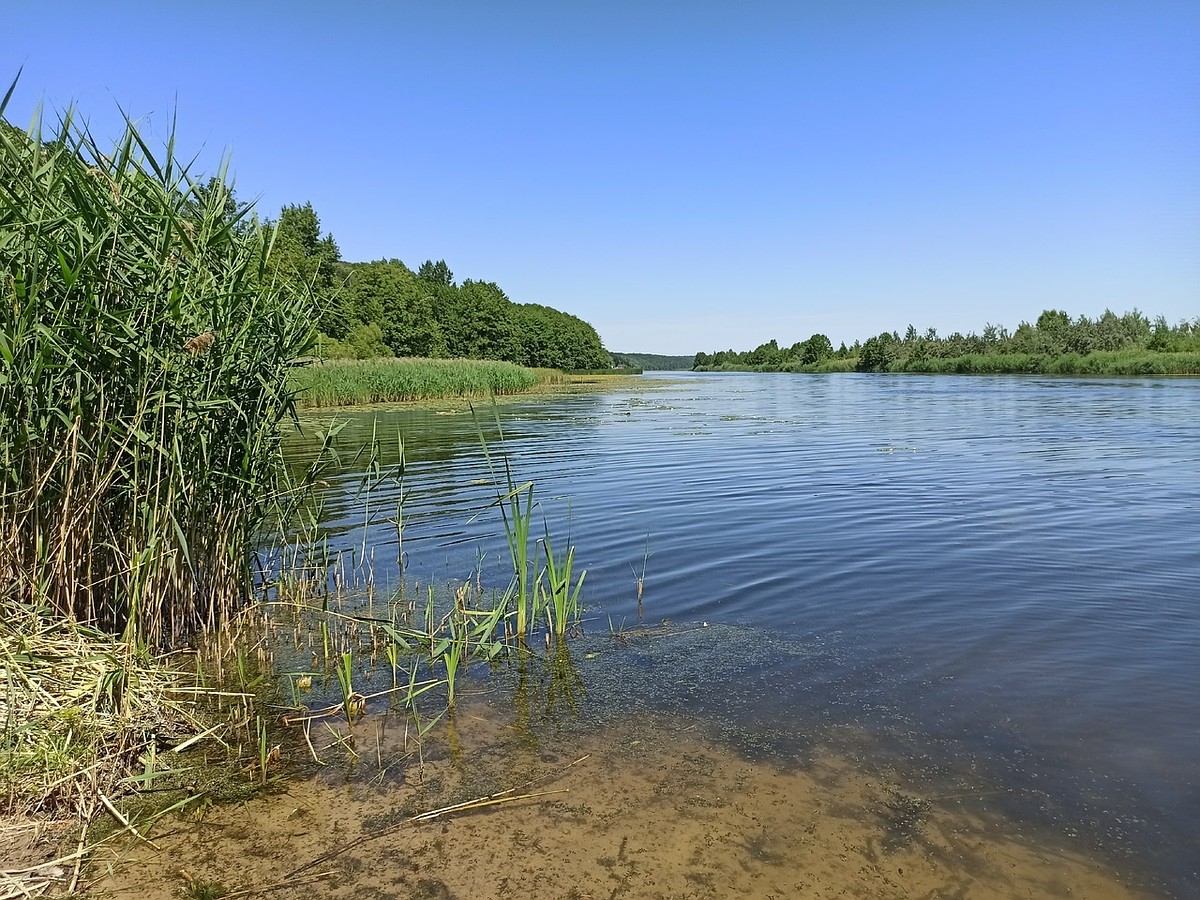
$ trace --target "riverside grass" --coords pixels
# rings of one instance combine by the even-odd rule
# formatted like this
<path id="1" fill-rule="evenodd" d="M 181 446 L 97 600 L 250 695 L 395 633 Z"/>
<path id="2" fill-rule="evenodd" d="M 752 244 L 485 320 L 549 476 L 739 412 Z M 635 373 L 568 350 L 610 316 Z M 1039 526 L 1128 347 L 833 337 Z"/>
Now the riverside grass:
<path id="1" fill-rule="evenodd" d="M 17 606 L 42 609 L 154 647 L 169 644 L 196 628 L 217 626 L 245 597 L 249 583 L 248 552 L 271 515 L 277 477 L 282 471 L 279 425 L 294 409 L 287 371 L 314 346 L 310 303 L 302 290 L 271 278 L 269 234 L 232 201 L 222 175 L 201 185 L 175 157 L 173 136 L 156 156 L 130 121 L 114 148 L 102 148 L 68 111 L 52 134 L 0 126 L 0 293 L 0 581 L 5 611 Z"/>
<path id="2" fill-rule="evenodd" d="M 460 359 L 396 358 L 353 361 L 330 361 L 293 371 L 291 382 L 302 406 L 314 408 L 360 405 L 442 398 L 482 398 L 520 393 L 552 381 L 553 370 L 535 370 L 500 361 Z"/>
<path id="3" fill-rule="evenodd" d="M 171 752 L 224 735 L 225 725 L 206 723 L 202 695 L 161 651 L 195 632 L 225 623 L 249 596 L 251 551 L 267 528 L 287 513 L 281 478 L 280 423 L 294 411 L 288 370 L 313 347 L 312 306 L 302 286 L 275 280 L 269 267 L 270 235 L 232 197 L 222 174 L 201 184 L 175 156 L 173 137 L 162 152 L 153 153 L 131 121 L 113 147 L 101 147 L 69 111 L 50 129 L 16 130 L 2 119 L 16 82 L 0 102 L 0 720 L 0 815 L 44 821 L 73 817 L 80 844 L 68 857 L 78 879 L 90 823 L 105 812 L 137 834 L 115 805 L 162 774 L 162 762 Z M 26 893 L 41 860 L 18 862 L 6 855 L 0 875 Z"/>

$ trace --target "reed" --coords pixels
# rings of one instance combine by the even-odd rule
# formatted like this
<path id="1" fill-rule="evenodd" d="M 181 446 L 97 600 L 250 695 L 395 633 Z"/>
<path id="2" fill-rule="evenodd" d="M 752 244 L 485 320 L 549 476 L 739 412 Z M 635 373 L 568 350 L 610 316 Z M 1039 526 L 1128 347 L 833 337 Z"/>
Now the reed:
<path id="1" fill-rule="evenodd" d="M 579 597 L 587 571 L 582 572 L 572 586 L 575 547 L 570 545 L 561 560 L 554 553 L 549 534 L 543 540 L 545 561 L 544 578 L 539 580 L 538 589 L 543 599 L 543 604 L 551 630 L 559 637 L 565 635 L 568 623 L 577 623 L 579 618 Z"/>
<path id="2" fill-rule="evenodd" d="M 244 206 L 236 206 L 222 172 L 204 183 L 176 158 L 173 135 L 162 152 L 153 152 L 131 120 L 114 147 L 102 147 L 68 111 L 50 133 L 0 126 L 0 332 L 0 580 L 2 609 L 38 608 L 152 645 L 166 645 L 198 627 L 215 627 L 247 596 L 250 585 L 248 554 L 269 520 L 280 462 L 280 424 L 294 409 L 288 369 L 313 346 L 310 302 L 303 292 L 268 276 L 269 238 Z"/>
<path id="3" fill-rule="evenodd" d="M 513 569 L 513 576 L 501 602 L 504 607 L 511 607 L 515 618 L 515 637 L 522 642 L 528 637 L 532 624 L 537 618 L 539 594 L 536 581 L 538 543 L 529 541 L 534 507 L 534 485 L 532 481 L 516 485 L 507 455 L 502 457 L 505 478 L 501 481 L 480 421 L 473 407 L 472 412 L 492 483 L 503 483 L 508 489 L 487 507 L 495 506 L 500 509 L 509 554 Z M 503 432 L 497 412 L 496 426 L 500 441 L 503 442 Z"/>
<path id="4" fill-rule="evenodd" d="M 544 381 L 538 372 L 508 362 L 467 359 L 398 358 L 354 361 L 329 361 L 294 371 L 291 383 L 304 407 L 335 407 L 446 398 L 478 398 L 519 393 L 532 389 Z"/>

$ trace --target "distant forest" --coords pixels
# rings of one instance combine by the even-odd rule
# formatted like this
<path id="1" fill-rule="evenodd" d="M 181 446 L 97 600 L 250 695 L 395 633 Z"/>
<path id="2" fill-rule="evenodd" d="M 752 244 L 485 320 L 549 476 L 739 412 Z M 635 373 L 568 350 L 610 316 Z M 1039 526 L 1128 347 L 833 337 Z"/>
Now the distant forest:
<path id="1" fill-rule="evenodd" d="M 620 353 L 612 351 L 613 366 L 650 371 L 671 371 L 688 370 L 694 367 L 695 356 L 679 356 L 648 353 Z"/>
<path id="2" fill-rule="evenodd" d="M 322 235 L 318 216 L 310 204 L 285 206 L 277 220 L 269 223 L 276 244 L 271 263 L 280 277 L 301 279 L 311 293 L 318 313 L 321 355 L 327 358 L 367 358 L 396 356 L 470 358 L 510 361 L 524 366 L 566 369 L 610 368 L 612 361 L 593 326 L 575 316 L 544 305 L 514 302 L 494 282 L 469 280 L 457 283 L 445 261 L 425 261 L 415 272 L 397 258 L 358 263 L 343 261 L 332 234 Z"/>
<path id="3" fill-rule="evenodd" d="M 1024 321 L 1011 333 L 1004 327 L 988 324 L 981 333 L 938 335 L 933 327 L 919 333 L 911 324 L 904 335 L 888 331 L 848 347 L 843 342 L 836 351 L 827 336 L 819 333 L 785 348 L 774 339 L 745 352 L 730 350 L 696 354 L 692 366 L 699 370 L 915 372 L 1014 372 L 1078 374 L 1200 374 L 1200 317 L 1171 325 L 1162 315 L 1152 321 L 1136 309 L 1119 316 L 1107 309 L 1095 320 L 1083 315 L 1073 319 L 1063 310 L 1045 310 L 1033 325 Z"/>

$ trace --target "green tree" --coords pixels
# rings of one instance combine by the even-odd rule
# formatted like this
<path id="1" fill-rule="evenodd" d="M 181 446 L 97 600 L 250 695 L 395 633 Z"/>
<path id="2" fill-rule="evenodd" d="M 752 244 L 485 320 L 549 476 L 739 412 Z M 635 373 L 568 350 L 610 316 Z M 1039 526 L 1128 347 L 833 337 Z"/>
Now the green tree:
<path id="1" fill-rule="evenodd" d="M 340 340 L 346 336 L 354 320 L 339 294 L 340 280 L 340 251 L 331 234 L 321 236 L 319 219 L 310 202 L 302 206 L 290 205 L 283 208 L 278 220 L 270 224 L 274 244 L 271 259 L 272 270 L 279 276 L 287 279 L 310 294 L 319 330 Z"/>
<path id="2" fill-rule="evenodd" d="M 417 277 L 424 281 L 434 284 L 445 286 L 454 286 L 453 274 L 444 260 L 436 261 L 427 260 L 418 268 Z"/>
<path id="3" fill-rule="evenodd" d="M 401 356 L 441 357 L 448 354 L 445 338 L 436 317 L 433 296 L 430 291 L 430 285 L 419 278 L 397 258 L 352 265 L 345 291 L 348 305 L 352 308 L 354 317 L 361 324 L 374 323 L 381 331 L 381 339 L 391 353 Z"/>
<path id="4" fill-rule="evenodd" d="M 564 369 L 586 369 L 607 368 L 612 365 L 612 358 L 604 348 L 598 335 L 593 327 L 579 318 L 552 308 L 537 304 L 521 304 L 516 307 L 521 349 L 518 361 L 523 365 Z"/>
<path id="5" fill-rule="evenodd" d="M 1044 310 L 1039 316 L 1036 324 L 1037 346 L 1038 351 L 1057 355 L 1065 352 L 1072 327 L 1070 319 L 1065 311 L 1057 310 Z"/>
<path id="6" fill-rule="evenodd" d="M 834 352 L 830 339 L 826 335 L 818 333 L 811 336 L 807 341 L 803 342 L 800 360 L 803 364 L 808 365 L 816 364 L 822 360 L 833 356 Z"/>
<path id="7" fill-rule="evenodd" d="M 876 337 L 869 338 L 862 346 L 856 367 L 859 372 L 873 372 L 886 371 L 891 363 L 898 358 L 900 341 L 896 335 L 887 332 L 883 332 Z"/>

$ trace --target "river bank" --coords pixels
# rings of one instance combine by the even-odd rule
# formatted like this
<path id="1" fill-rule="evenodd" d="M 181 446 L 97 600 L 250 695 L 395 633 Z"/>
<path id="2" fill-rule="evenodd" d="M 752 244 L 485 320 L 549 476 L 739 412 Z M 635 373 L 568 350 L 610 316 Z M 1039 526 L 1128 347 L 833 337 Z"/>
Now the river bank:
<path id="1" fill-rule="evenodd" d="M 817 733 L 789 750 L 749 751 L 755 735 L 745 733 L 739 750 L 729 735 L 687 715 L 633 710 L 588 698 L 599 680 L 619 681 L 630 659 L 617 644 L 602 641 L 579 644 L 577 681 L 533 658 L 523 680 L 488 674 L 465 681 L 462 703 L 453 715 L 428 732 L 418 755 L 403 719 L 385 711 L 367 716 L 354 727 L 352 747 L 320 738 L 317 749 L 328 765 L 309 777 L 287 779 L 247 803 L 209 810 L 200 823 L 170 826 L 108 858 L 111 869 L 90 886 L 99 896 L 153 898 L 238 896 L 268 890 L 275 896 L 467 897 L 600 898 L 604 897 L 953 896 L 983 899 L 1064 894 L 1108 900 L 1152 897 L 1129 878 L 1110 869 L 1078 840 L 1009 819 L 992 805 L 995 785 L 903 763 L 882 764 L 868 734 Z M 686 633 L 675 633 L 671 651 L 686 647 Z"/>

